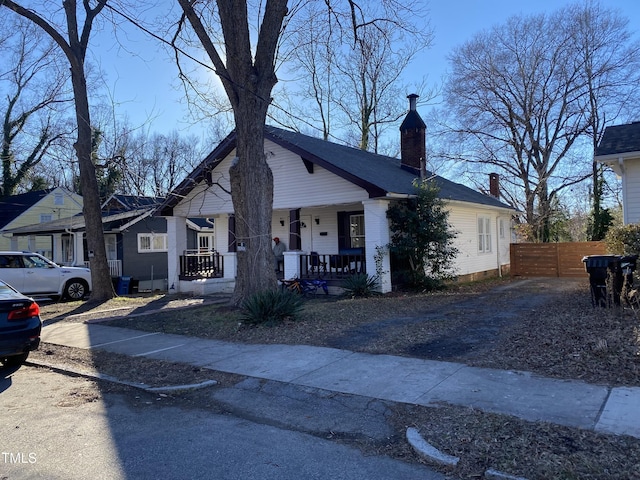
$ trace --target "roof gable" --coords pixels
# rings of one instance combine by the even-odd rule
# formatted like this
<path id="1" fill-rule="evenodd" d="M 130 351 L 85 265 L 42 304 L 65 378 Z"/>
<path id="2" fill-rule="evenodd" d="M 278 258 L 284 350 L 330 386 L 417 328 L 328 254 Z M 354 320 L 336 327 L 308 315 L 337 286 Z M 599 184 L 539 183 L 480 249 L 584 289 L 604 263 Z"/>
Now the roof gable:
<path id="1" fill-rule="evenodd" d="M 265 126 L 265 138 L 300 156 L 308 171 L 312 171 L 313 165 L 317 165 L 366 190 L 371 198 L 382 197 L 388 195 L 410 195 L 415 194 L 414 180 L 417 176 L 416 172 L 401 167 L 399 159 L 378 154 L 334 143 L 299 133 L 270 126 Z M 174 207 L 197 185 L 208 177 L 210 173 L 235 147 L 235 132 L 231 132 L 201 163 L 168 197 L 159 210 L 160 215 L 172 215 Z M 499 208 L 514 209 L 495 198 L 428 172 L 427 176 L 433 178 L 440 189 L 440 197 L 446 200 L 466 202 Z"/>
<path id="2" fill-rule="evenodd" d="M 136 223 L 150 215 L 155 208 L 163 202 L 163 197 L 145 197 L 129 195 L 120 195 L 114 194 L 102 204 L 101 211 L 104 232 L 113 231 L 118 231 Z M 83 213 L 72 216 L 58 219 L 47 222 L 9 229 L 8 232 L 17 235 L 21 235 L 37 233 L 61 233 L 67 231 L 81 231 L 85 229 L 85 222 Z"/>
<path id="3" fill-rule="evenodd" d="M 0 228 L 4 227 L 20 216 L 56 189 L 52 189 L 41 190 L 29 192 L 21 194 L 5 197 L 0 203 Z"/>

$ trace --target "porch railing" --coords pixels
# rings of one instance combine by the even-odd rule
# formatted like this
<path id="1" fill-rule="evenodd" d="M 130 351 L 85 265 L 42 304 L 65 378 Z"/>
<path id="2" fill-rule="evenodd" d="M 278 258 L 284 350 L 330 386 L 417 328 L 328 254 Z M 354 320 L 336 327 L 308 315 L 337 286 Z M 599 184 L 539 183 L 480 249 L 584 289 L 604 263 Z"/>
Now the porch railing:
<path id="1" fill-rule="evenodd" d="M 108 260 L 108 265 L 111 277 L 118 277 L 122 276 L 122 264 L 121 260 Z M 86 268 L 90 268 L 90 262 L 88 261 L 84 261 L 84 265 Z"/>
<path id="2" fill-rule="evenodd" d="M 300 256 L 300 266 L 301 278 L 321 278 L 325 279 L 340 278 L 344 278 L 351 275 L 366 273 L 366 263 L 364 254 L 347 253 L 339 254 L 318 254 L 313 252 L 310 254 L 304 254 Z"/>
<path id="3" fill-rule="evenodd" d="M 219 252 L 213 251 L 191 250 L 185 250 L 183 255 L 179 256 L 180 266 L 180 279 L 185 280 L 189 280 L 207 278 L 219 278 L 224 276 L 223 263 L 222 258 Z"/>

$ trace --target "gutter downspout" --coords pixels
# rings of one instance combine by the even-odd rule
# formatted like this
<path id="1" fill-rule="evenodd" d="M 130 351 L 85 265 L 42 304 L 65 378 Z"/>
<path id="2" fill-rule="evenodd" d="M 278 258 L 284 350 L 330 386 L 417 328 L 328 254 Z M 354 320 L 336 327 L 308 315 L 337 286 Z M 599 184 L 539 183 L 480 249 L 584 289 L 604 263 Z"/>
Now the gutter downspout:
<path id="1" fill-rule="evenodd" d="M 502 278 L 502 272 L 500 258 L 500 230 L 499 225 L 500 221 L 500 217 L 499 214 L 496 218 L 496 240 L 497 262 L 497 266 L 498 270 L 499 278 Z"/>

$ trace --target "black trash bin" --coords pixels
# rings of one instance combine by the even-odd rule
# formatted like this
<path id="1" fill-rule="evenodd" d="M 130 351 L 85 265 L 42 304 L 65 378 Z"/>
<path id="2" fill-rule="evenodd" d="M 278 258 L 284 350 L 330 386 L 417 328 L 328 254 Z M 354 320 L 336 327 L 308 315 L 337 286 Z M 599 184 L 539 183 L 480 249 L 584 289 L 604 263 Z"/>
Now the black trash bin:
<path id="1" fill-rule="evenodd" d="M 582 261 L 585 265 L 585 268 L 589 275 L 592 306 L 608 307 L 620 304 L 620 296 L 624 281 L 622 265 L 622 257 L 618 255 L 593 255 L 583 257 Z"/>

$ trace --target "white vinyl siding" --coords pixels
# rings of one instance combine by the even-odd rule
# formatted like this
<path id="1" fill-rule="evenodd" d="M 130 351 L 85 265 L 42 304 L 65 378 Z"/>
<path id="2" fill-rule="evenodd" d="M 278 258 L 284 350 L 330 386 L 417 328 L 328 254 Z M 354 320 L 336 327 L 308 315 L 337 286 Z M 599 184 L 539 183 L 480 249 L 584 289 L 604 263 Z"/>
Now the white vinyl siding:
<path id="1" fill-rule="evenodd" d="M 164 252 L 168 251 L 167 244 L 167 234 L 141 234 L 143 233 L 137 235 L 138 245 L 138 253 Z"/>
<path id="2" fill-rule="evenodd" d="M 368 193 L 363 189 L 317 165 L 313 165 L 313 173 L 309 173 L 299 156 L 271 142 L 265 141 L 265 149 L 268 163 L 273 173 L 274 181 L 274 192 L 273 207 L 274 211 L 319 206 L 325 207 L 329 204 L 348 204 L 354 202 L 361 202 L 369 198 Z M 201 216 L 205 213 L 210 216 L 233 213 L 232 199 L 222 188 L 230 191 L 228 173 L 231 162 L 235 155 L 235 150 L 214 169 L 212 181 L 214 185 L 210 187 L 204 182 L 192 190 L 174 209 L 174 216 Z M 278 215 L 273 225 L 274 231 L 280 227 L 279 218 L 283 215 Z M 286 223 L 289 217 L 283 217 Z M 204 199 L 201 192 L 206 192 Z"/>
<path id="3" fill-rule="evenodd" d="M 623 200 L 624 222 L 626 224 L 640 223 L 640 159 L 635 159 L 631 160 L 625 160 L 624 165 L 625 169 L 623 179 Z"/>

